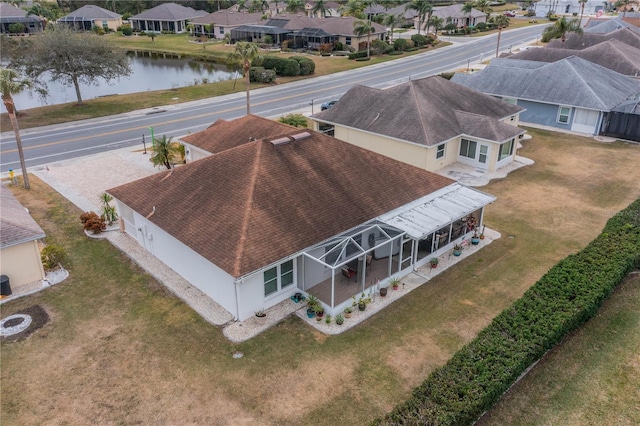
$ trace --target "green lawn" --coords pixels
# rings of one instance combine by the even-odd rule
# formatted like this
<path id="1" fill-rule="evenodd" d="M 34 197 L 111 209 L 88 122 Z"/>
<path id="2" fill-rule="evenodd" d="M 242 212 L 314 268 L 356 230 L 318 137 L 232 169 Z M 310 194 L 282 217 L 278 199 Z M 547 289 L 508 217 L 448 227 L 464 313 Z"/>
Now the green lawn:
<path id="1" fill-rule="evenodd" d="M 588 138 L 531 130 L 533 137 L 518 153 L 537 162 L 481 189 L 498 197 L 486 212 L 486 225 L 501 232 L 503 237 L 359 325 L 338 336 L 322 335 L 293 316 L 248 342 L 233 344 L 225 339 L 220 329 L 207 323 L 105 241 L 86 239 L 79 226 L 80 211 L 33 176 L 31 192 L 11 187 L 47 233 L 49 241 L 63 245 L 70 254 L 70 278 L 59 285 L 2 306 L 2 317 L 36 304 L 45 307 L 52 321 L 24 341 L 2 344 L 0 415 L 4 424 L 133 424 L 220 424 L 307 425 L 363 424 L 384 414 L 408 397 L 412 389 L 516 299 L 557 261 L 583 247 L 600 232 L 607 219 L 640 195 L 640 146 L 625 143 L 599 144 Z M 635 408 L 622 399 L 605 409 L 624 418 L 632 418 Z M 637 369 L 629 372 L 631 383 L 640 381 Z M 239 349 L 245 356 L 237 361 L 230 355 Z M 612 400 L 624 395 L 612 394 Z"/>

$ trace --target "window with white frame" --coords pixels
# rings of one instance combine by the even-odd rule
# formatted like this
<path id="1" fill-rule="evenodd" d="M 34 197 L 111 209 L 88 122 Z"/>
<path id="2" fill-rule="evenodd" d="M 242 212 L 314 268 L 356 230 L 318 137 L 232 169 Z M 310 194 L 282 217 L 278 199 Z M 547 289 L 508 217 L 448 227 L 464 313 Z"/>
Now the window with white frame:
<path id="1" fill-rule="evenodd" d="M 562 124 L 566 124 L 570 121 L 569 120 L 571 109 L 570 107 L 563 106 L 559 106 L 558 113 L 557 122 Z"/>
<path id="2" fill-rule="evenodd" d="M 515 146 L 515 141 L 516 140 L 512 139 L 511 140 L 500 145 L 500 148 L 498 161 L 500 161 L 511 156 L 513 154 L 514 144 Z"/>
<path id="3" fill-rule="evenodd" d="M 474 159 L 476 158 L 476 154 L 477 142 L 464 139 L 461 140 L 460 151 L 460 155 L 467 158 Z"/>
<path id="4" fill-rule="evenodd" d="M 225 34 L 225 28 L 221 26 L 220 28 L 219 26 L 219 34 Z"/>
<path id="5" fill-rule="evenodd" d="M 350 46 L 351 44 L 351 37 L 346 37 L 345 40 L 345 44 Z"/>
<path id="6" fill-rule="evenodd" d="M 268 296 L 281 290 L 293 284 L 294 281 L 293 276 L 294 272 L 293 263 L 293 259 L 285 262 L 263 272 L 264 278 L 264 286 L 265 296 Z"/>
<path id="7" fill-rule="evenodd" d="M 445 156 L 445 144 L 441 144 L 437 146 L 436 157 L 437 159 L 441 158 Z"/>

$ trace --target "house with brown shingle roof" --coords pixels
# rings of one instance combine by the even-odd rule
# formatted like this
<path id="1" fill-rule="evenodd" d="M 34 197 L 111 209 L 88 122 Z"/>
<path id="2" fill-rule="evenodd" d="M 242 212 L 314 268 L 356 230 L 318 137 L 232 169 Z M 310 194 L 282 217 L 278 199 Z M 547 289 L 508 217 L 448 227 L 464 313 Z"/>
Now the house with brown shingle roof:
<path id="1" fill-rule="evenodd" d="M 28 284 L 46 279 L 40 256 L 38 241 L 46 236 L 44 232 L 27 211 L 9 190 L 4 185 L 0 185 L 0 274 L 8 277 L 13 291 Z"/>
<path id="2" fill-rule="evenodd" d="M 134 31 L 140 31 L 158 33 L 164 31 L 174 33 L 183 33 L 187 31 L 187 26 L 191 20 L 207 15 L 207 12 L 203 10 L 197 10 L 174 3 L 165 3 L 128 18 Z"/>
<path id="3" fill-rule="evenodd" d="M 316 295 L 331 316 L 339 313 L 352 303 L 352 296 L 375 291 L 381 282 L 386 284 L 391 276 L 403 276 L 429 261 L 430 257 L 444 253 L 470 233 L 469 223 L 481 224 L 485 205 L 493 201 L 495 197 L 459 184 L 445 177 L 417 168 L 311 130 L 301 129 L 251 115 L 230 122 L 219 121 L 205 131 L 186 137 L 191 146 L 214 151 L 211 155 L 175 168 L 108 190 L 114 196 L 125 231 L 142 246 L 227 310 L 238 320 L 244 320 L 298 293 Z"/>
<path id="4" fill-rule="evenodd" d="M 258 24 L 264 16 L 262 12 L 251 13 L 247 12 L 240 12 L 230 9 L 217 11 L 201 17 L 196 18 L 191 21 L 193 28 L 194 35 L 198 36 L 203 34 L 213 38 L 224 39 L 226 34 L 230 34 L 231 29 L 244 25 Z"/>
<path id="5" fill-rule="evenodd" d="M 353 87 L 331 108 L 311 116 L 317 130 L 332 131 L 336 138 L 426 170 L 435 171 L 458 162 L 488 171 L 494 171 L 511 163 L 515 159 L 517 139 L 526 132 L 516 126 L 523 108 L 454 83 L 439 76 L 409 81 L 387 89 L 379 89 L 357 85 Z"/>

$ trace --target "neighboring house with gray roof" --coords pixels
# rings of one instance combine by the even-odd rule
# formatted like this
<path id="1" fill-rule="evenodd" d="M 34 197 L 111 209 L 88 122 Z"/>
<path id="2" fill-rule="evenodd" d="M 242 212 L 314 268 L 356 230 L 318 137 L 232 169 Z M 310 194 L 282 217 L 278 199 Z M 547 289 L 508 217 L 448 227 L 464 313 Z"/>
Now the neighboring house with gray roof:
<path id="1" fill-rule="evenodd" d="M 431 257 L 444 254 L 472 232 L 470 222 L 482 226 L 484 207 L 495 200 L 493 196 L 464 186 L 450 179 L 403 163 L 311 130 L 298 128 L 252 115 L 231 121 L 218 120 L 210 129 L 188 136 L 191 146 L 215 150 L 210 156 L 107 190 L 114 197 L 125 231 L 144 248 L 241 321 L 290 298 L 297 293 L 312 294 L 318 298 L 328 314 L 334 316 L 352 305 L 352 297 L 376 292 L 381 282 L 385 286 L 391 277 L 402 277 L 428 262 Z"/>
<path id="2" fill-rule="evenodd" d="M 605 34 L 624 28 L 629 28 L 635 31 L 640 31 L 640 28 L 636 27 L 635 26 L 620 19 L 592 20 L 590 19 L 585 25 L 584 32 L 591 33 L 596 33 Z"/>
<path id="3" fill-rule="evenodd" d="M 574 55 L 612 70 L 624 75 L 635 77 L 640 77 L 640 50 L 615 39 L 611 39 L 587 48 L 580 50 L 562 49 L 546 47 L 544 48 L 530 48 L 517 53 L 500 55 L 511 60 L 512 59 L 545 62 L 554 62 Z"/>
<path id="4" fill-rule="evenodd" d="M 8 188 L 0 184 L 0 274 L 8 276 L 13 290 L 31 283 L 45 279 L 45 275 L 40 256 L 40 250 L 38 241 L 46 236 L 44 232 Z"/>
<path id="5" fill-rule="evenodd" d="M 102 28 L 108 31 L 115 31 L 122 26 L 122 16 L 118 14 L 94 5 L 86 5 L 57 20 L 58 23 L 62 23 L 76 30 L 90 31 L 95 27 Z"/>
<path id="6" fill-rule="evenodd" d="M 560 15 L 571 15 L 575 13 L 578 17 L 581 12 L 581 8 L 582 4 L 577 0 L 540 0 L 534 3 L 535 8 L 534 9 L 537 17 L 546 17 L 550 11 L 553 13 Z M 589 0 L 584 3 L 583 17 L 586 16 L 595 14 L 599 11 L 604 11 L 605 7 L 605 1 Z"/>
<path id="7" fill-rule="evenodd" d="M 243 25 L 248 25 L 257 24 L 262 21 L 264 15 L 260 12 L 255 13 L 241 12 L 229 9 L 224 10 L 220 10 L 192 20 L 193 31 L 194 35 L 198 36 L 203 34 L 215 39 L 224 39 L 226 35 L 230 35 L 232 29 L 237 28 Z"/>
<path id="8" fill-rule="evenodd" d="M 207 15 L 207 11 L 197 10 L 174 3 L 165 3 L 158 6 L 131 17 L 129 20 L 134 31 L 140 31 L 158 33 L 163 31 L 173 33 L 183 33 L 187 31 L 187 26 L 191 20 Z"/>
<path id="9" fill-rule="evenodd" d="M 458 162 L 489 171 L 494 171 L 511 163 L 515 158 L 518 138 L 526 132 L 517 127 L 519 115 L 524 108 L 494 98 L 451 82 L 439 76 L 433 76 L 403 83 L 383 90 L 359 85 L 353 87 L 331 108 L 311 116 L 316 129 L 328 129 L 339 139 L 429 171 L 436 171 L 446 166 Z"/>
<path id="10" fill-rule="evenodd" d="M 22 33 L 36 33 L 44 30 L 45 20 L 39 16 L 33 15 L 28 15 L 26 11 L 10 4 L 2 2 L 0 2 L 0 33 L 5 34 L 11 33 L 9 30 L 12 25 L 19 24 L 23 26 L 24 32 Z"/>
<path id="11" fill-rule="evenodd" d="M 561 39 L 555 39 L 550 41 L 547 47 L 581 50 L 590 47 L 608 40 L 615 39 L 636 48 L 640 49 L 640 32 L 626 28 L 622 28 L 605 34 L 595 33 L 588 33 L 586 32 L 582 34 L 569 33 L 564 43 Z"/>
<path id="12" fill-rule="evenodd" d="M 527 109 L 520 116 L 521 122 L 534 126 L 546 126 L 571 131 L 596 135 L 600 134 L 603 122 L 608 113 L 622 103 L 640 97 L 640 81 L 623 75 L 576 56 L 572 56 L 552 63 L 505 59 L 495 59 L 484 70 L 471 74 L 455 74 L 452 81 L 487 94 L 498 97 Z"/>
<path id="13" fill-rule="evenodd" d="M 300 48 L 317 49 L 323 44 L 340 42 L 347 46 L 352 46 L 357 49 L 360 42 L 367 42 L 367 35 L 357 36 L 354 29 L 357 18 L 353 17 L 328 17 L 324 19 L 297 14 L 293 15 L 286 14 L 276 16 L 268 20 L 263 25 L 246 25 L 231 30 L 231 42 L 241 41 L 258 42 L 263 43 L 266 35 L 271 36 L 273 43 L 280 44 L 286 40 L 290 40 L 290 47 Z M 386 32 L 386 27 L 376 23 L 372 23 L 374 31 L 370 36 L 371 43 L 377 39 L 384 39 Z"/>

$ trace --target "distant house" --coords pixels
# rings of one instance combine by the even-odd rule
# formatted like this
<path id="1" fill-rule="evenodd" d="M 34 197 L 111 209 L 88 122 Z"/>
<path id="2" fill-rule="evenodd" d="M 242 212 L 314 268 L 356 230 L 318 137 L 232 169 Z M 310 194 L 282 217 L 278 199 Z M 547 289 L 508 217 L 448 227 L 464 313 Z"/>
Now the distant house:
<path id="1" fill-rule="evenodd" d="M 189 144 L 215 153 L 170 171 L 163 172 L 108 190 L 114 196 L 125 231 L 141 245 L 240 320 L 252 317 L 256 311 L 274 306 L 299 292 L 317 296 L 330 316 L 339 313 L 352 304 L 352 296 L 375 291 L 379 282 L 387 282 L 391 276 L 403 276 L 429 261 L 430 257 L 444 253 L 470 233 L 470 223 L 481 225 L 485 206 L 493 201 L 495 197 L 459 184 L 445 177 L 402 163 L 311 130 L 296 128 L 250 115 L 230 122 L 220 120 L 205 131 L 187 137 Z"/>
<path id="2" fill-rule="evenodd" d="M 562 40 L 558 39 L 551 40 L 547 46 L 551 48 L 570 49 L 580 50 L 590 47 L 608 40 L 614 39 L 634 47 L 640 50 L 640 32 L 627 28 L 622 28 L 605 34 L 584 32 L 583 34 L 571 33 L 569 34 L 563 43 Z"/>
<path id="3" fill-rule="evenodd" d="M 477 9 L 472 9 L 470 13 L 464 12 L 462 9 L 464 4 L 453 4 L 453 5 L 442 7 L 435 7 L 433 11 L 432 15 L 444 19 L 445 24 L 450 23 L 454 24 L 458 27 L 475 27 L 478 23 L 487 23 L 487 14 Z M 427 23 L 423 21 L 423 29 L 426 29 Z M 415 25 L 417 25 L 418 16 L 415 16 Z"/>
<path id="4" fill-rule="evenodd" d="M 329 17 L 339 17 L 340 15 L 339 10 L 341 5 L 337 2 L 333 1 L 324 1 L 324 16 L 320 10 L 318 10 L 315 12 L 312 10 L 317 6 L 317 2 L 311 1 L 305 3 L 304 7 L 306 15 L 310 17 L 324 18 Z"/>
<path id="5" fill-rule="evenodd" d="M 34 33 L 43 31 L 46 21 L 41 17 L 34 15 L 28 15 L 26 11 L 7 3 L 0 2 L 0 33 L 7 34 L 11 33 L 10 28 L 15 24 L 19 24 L 23 26 L 23 30 L 22 33 Z"/>
<path id="6" fill-rule="evenodd" d="M 526 132 L 517 127 L 518 119 L 524 108 L 494 98 L 451 82 L 439 76 L 434 76 L 403 83 L 383 90 L 359 85 L 353 87 L 331 108 L 311 116 L 316 129 L 332 132 L 336 138 L 426 170 L 435 171 L 457 162 L 493 172 L 515 160 L 518 138 Z"/>
<path id="7" fill-rule="evenodd" d="M 581 12 L 581 3 L 577 0 L 541 0 L 535 3 L 535 7 L 534 9 L 537 17 L 545 17 L 550 12 L 560 15 L 571 15 L 575 13 L 578 17 Z M 605 7 L 605 1 L 595 1 L 591 0 L 584 3 L 584 7 L 583 16 L 595 14 L 600 11 L 604 11 Z"/>
<path id="8" fill-rule="evenodd" d="M 183 33 L 187 31 L 187 26 L 191 20 L 207 15 L 207 11 L 197 10 L 174 3 L 165 3 L 158 6 L 131 17 L 129 20 L 134 31 L 139 31 L 159 33 L 163 31 L 173 33 Z"/>
<path id="9" fill-rule="evenodd" d="M 606 34 L 619 29 L 628 28 L 640 32 L 640 28 L 637 27 L 620 19 L 589 19 L 584 27 L 584 32 L 591 33 L 595 33 Z"/>
<path id="10" fill-rule="evenodd" d="M 352 46 L 357 49 L 360 42 L 367 42 L 367 35 L 359 36 L 355 34 L 355 23 L 358 19 L 350 16 L 346 17 L 329 17 L 324 19 L 299 15 L 278 15 L 259 25 L 245 25 L 231 30 L 231 41 L 264 42 L 265 36 L 269 35 L 275 44 L 281 44 L 285 39 L 289 41 L 291 47 L 299 48 L 318 49 L 322 44 L 335 43 L 341 43 L 347 46 Z M 374 32 L 370 36 L 371 41 L 385 38 L 386 27 L 373 23 Z"/>
<path id="11" fill-rule="evenodd" d="M 46 236 L 44 232 L 27 211 L 4 185 L 0 185 L 0 274 L 9 277 L 12 292 L 27 284 L 46 279 L 40 256 L 38 241 Z"/>
<path id="12" fill-rule="evenodd" d="M 512 59 L 545 62 L 554 62 L 572 56 L 576 56 L 597 64 L 617 72 L 621 74 L 633 77 L 640 77 L 640 49 L 638 49 L 615 39 L 611 39 L 587 48 L 580 50 L 565 49 L 545 47 L 546 48 L 530 48 L 517 53 L 502 55 L 500 56 Z"/>
<path id="13" fill-rule="evenodd" d="M 226 35 L 230 35 L 231 29 L 244 25 L 257 24 L 262 20 L 263 16 L 262 12 L 254 13 L 245 13 L 227 9 L 225 10 L 220 10 L 192 20 L 193 31 L 194 35 L 198 36 L 203 34 L 215 39 L 224 39 Z"/>
<path id="14" fill-rule="evenodd" d="M 57 20 L 58 23 L 64 24 L 76 30 L 90 31 L 95 27 L 104 29 L 105 30 L 115 31 L 122 26 L 122 16 L 118 14 L 94 5 L 86 5 Z"/>
<path id="15" fill-rule="evenodd" d="M 640 98 L 640 81 L 623 75 L 576 56 L 572 56 L 555 62 L 550 63 L 505 59 L 495 59 L 483 70 L 470 75 L 456 74 L 452 80 L 457 83 L 482 92 L 514 103 L 527 109 L 520 116 L 521 122 L 534 126 L 545 126 L 577 132 L 596 135 L 600 134 L 605 117 L 619 105 L 629 100 Z"/>

